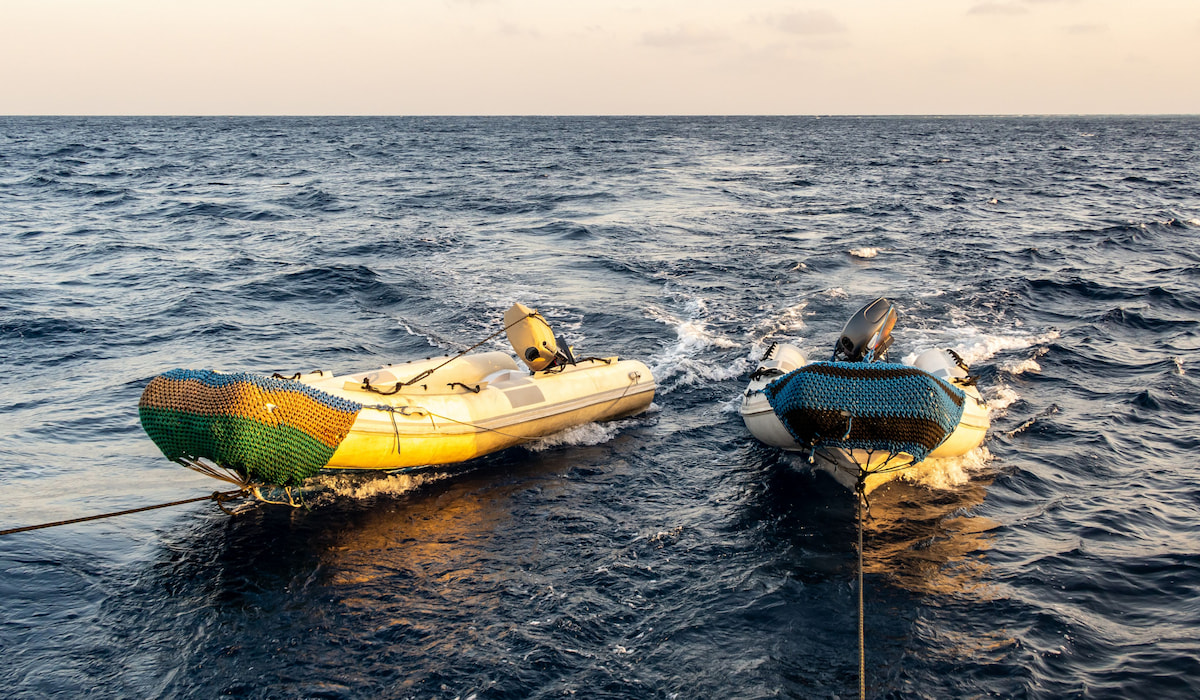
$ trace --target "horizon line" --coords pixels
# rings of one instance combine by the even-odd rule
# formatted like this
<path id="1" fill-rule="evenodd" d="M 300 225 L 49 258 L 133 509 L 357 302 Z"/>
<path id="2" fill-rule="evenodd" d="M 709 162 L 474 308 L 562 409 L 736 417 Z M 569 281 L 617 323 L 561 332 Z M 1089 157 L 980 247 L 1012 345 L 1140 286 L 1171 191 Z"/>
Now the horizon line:
<path id="1" fill-rule="evenodd" d="M 474 113 L 423 113 L 401 114 L 377 113 L 122 113 L 10 113 L 0 114 L 0 118 L 396 118 L 752 118 L 959 118 L 1077 117 L 1200 117 L 1200 113 L 1175 112 L 1023 112 L 1001 113 L 968 112 L 926 113 L 865 113 L 815 112 L 811 113 Z"/>

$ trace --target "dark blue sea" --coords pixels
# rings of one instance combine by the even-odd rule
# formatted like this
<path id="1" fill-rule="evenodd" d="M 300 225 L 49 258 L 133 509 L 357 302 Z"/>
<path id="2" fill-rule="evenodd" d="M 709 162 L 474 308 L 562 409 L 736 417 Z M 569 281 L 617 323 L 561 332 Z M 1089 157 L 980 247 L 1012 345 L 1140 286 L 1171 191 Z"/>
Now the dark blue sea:
<path id="1" fill-rule="evenodd" d="M 1195 698 L 1200 679 L 1200 117 L 827 118 L 26 118 L 0 118 L 0 530 L 202 496 L 227 486 L 167 461 L 139 427 L 137 401 L 150 377 L 176 367 L 287 373 L 326 368 L 340 373 L 466 349 L 500 328 L 503 312 L 516 300 L 536 308 L 583 354 L 617 354 L 647 362 L 660 386 L 650 412 L 611 424 L 593 425 L 461 465 L 410 475 L 317 477 L 327 489 L 304 508 L 265 505 L 230 517 L 210 501 L 0 537 L 0 685 L 6 698 L 845 698 L 858 696 L 857 535 L 854 497 L 823 474 L 750 438 L 736 410 L 747 376 L 770 343 L 783 340 L 824 356 L 850 314 L 880 294 L 900 307 L 893 357 L 952 346 L 978 371 L 993 425 L 983 448 L 918 481 L 898 481 L 872 494 L 864 544 L 866 694 L 878 698 Z"/>

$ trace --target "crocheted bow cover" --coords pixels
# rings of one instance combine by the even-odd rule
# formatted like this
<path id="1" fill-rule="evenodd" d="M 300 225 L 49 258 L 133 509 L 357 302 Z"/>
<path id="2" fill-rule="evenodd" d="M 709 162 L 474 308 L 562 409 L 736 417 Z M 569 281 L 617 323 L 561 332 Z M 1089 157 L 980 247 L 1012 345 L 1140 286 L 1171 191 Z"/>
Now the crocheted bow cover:
<path id="1" fill-rule="evenodd" d="M 205 458 L 240 475 L 245 481 L 276 485 L 297 485 L 324 466 L 348 433 L 362 405 L 326 393 L 298 382 L 244 373 L 219 373 L 207 370 L 175 369 L 153 378 L 144 391 L 138 406 L 142 426 L 166 457 L 173 460 Z"/>
<path id="2" fill-rule="evenodd" d="M 885 451 L 893 454 L 908 453 L 915 463 L 920 462 L 952 433 L 962 416 L 965 395 L 962 390 L 921 370 L 906 365 L 881 363 L 816 362 L 799 368 L 768 384 L 764 392 L 773 410 L 796 441 L 809 447 L 832 447 Z"/>

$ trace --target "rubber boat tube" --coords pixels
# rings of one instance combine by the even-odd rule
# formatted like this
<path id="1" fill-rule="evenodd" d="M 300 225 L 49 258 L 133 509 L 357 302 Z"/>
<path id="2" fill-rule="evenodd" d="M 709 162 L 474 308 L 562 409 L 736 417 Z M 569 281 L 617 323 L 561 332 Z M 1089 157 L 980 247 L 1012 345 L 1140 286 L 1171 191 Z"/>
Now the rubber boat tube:
<path id="1" fill-rule="evenodd" d="M 401 387 L 387 396 L 364 388 L 396 386 L 451 358 L 440 358 L 389 366 L 370 372 L 331 377 L 317 373 L 302 376 L 297 380 L 324 392 L 363 404 L 362 410 L 326 467 L 356 469 L 387 469 L 461 462 L 589 422 L 610 420 L 640 413 L 651 404 L 656 386 L 650 370 L 641 361 L 610 358 L 581 360 L 576 364 L 531 373 L 519 367 L 506 352 L 487 352 L 455 359 L 419 383 Z"/>

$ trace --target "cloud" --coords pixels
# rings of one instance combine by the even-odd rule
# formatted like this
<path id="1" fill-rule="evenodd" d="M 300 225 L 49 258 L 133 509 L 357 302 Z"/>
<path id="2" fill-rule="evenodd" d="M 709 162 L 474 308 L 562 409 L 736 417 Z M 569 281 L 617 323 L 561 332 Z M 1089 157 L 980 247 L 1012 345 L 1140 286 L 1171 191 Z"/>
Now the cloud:
<path id="1" fill-rule="evenodd" d="M 642 35 L 640 44 L 657 48 L 694 48 L 714 45 L 725 40 L 726 36 L 722 33 L 696 29 L 685 26 L 680 26 L 675 29 L 656 32 L 649 32 Z"/>
<path id="2" fill-rule="evenodd" d="M 496 31 L 502 36 L 520 38 L 541 38 L 541 34 L 537 29 L 515 25 L 507 22 L 502 22 Z"/>
<path id="3" fill-rule="evenodd" d="M 1108 29 L 1107 25 L 1098 23 L 1079 23 L 1062 27 L 1065 32 L 1072 35 L 1092 35 L 1106 32 Z"/>
<path id="4" fill-rule="evenodd" d="M 846 27 L 829 12 L 822 10 L 809 10 L 796 12 L 772 18 L 769 22 L 778 29 L 788 33 L 809 36 L 816 36 L 845 33 Z"/>
<path id="5" fill-rule="evenodd" d="M 973 6 L 968 10 L 967 14 L 972 15 L 993 15 L 1008 16 L 1028 14 L 1029 9 L 1013 2 L 1003 3 L 988 2 Z"/>

